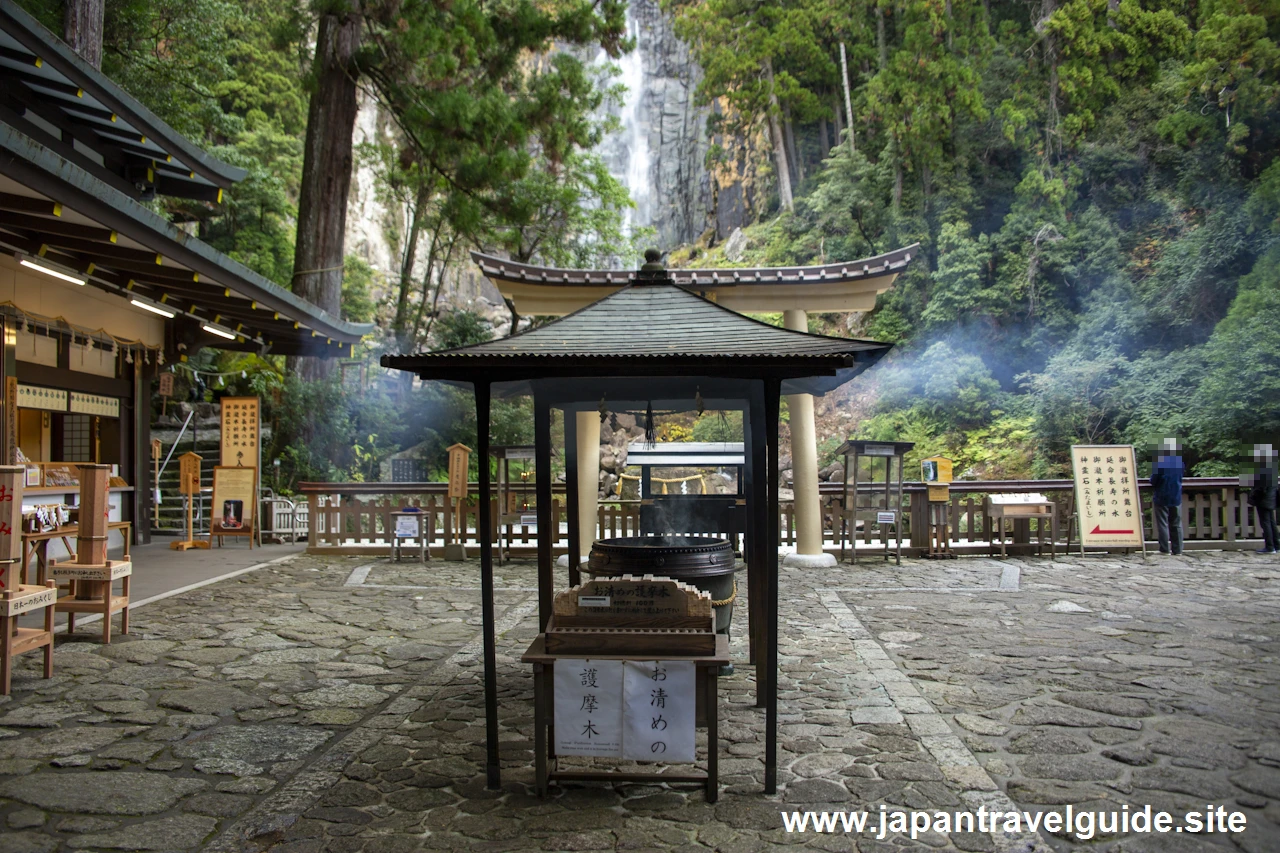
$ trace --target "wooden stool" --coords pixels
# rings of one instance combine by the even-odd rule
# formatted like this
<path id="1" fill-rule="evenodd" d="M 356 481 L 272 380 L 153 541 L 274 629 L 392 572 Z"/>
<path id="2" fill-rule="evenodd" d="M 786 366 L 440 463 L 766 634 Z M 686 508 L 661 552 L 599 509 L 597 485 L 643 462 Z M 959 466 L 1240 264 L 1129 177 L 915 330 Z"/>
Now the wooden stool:
<path id="1" fill-rule="evenodd" d="M 54 605 L 57 593 L 56 584 L 50 580 L 46 586 L 21 585 L 0 595 L 0 695 L 8 695 L 11 689 L 12 661 L 16 655 L 42 648 L 44 649 L 44 678 L 51 678 L 53 670 Z M 22 628 L 17 625 L 19 615 L 44 609 L 44 628 Z"/>
<path id="2" fill-rule="evenodd" d="M 74 632 L 76 613 L 100 613 L 103 618 L 103 643 L 110 643 L 112 614 L 122 613 L 121 633 L 128 633 L 128 611 L 132 565 L 130 560 L 108 560 L 106 556 L 108 523 L 107 480 L 109 465 L 85 464 L 80 466 L 80 507 L 75 560 L 50 563 L 50 571 L 53 578 L 68 581 L 68 594 L 58 599 L 55 610 L 68 613 L 68 633 Z M 123 580 L 122 595 L 114 595 L 112 589 L 115 580 Z"/>
<path id="3" fill-rule="evenodd" d="M 129 634 L 130 577 L 132 572 L 132 564 L 128 561 L 109 561 L 100 567 L 71 562 L 63 563 L 55 561 L 50 565 L 53 578 L 68 581 L 67 594 L 57 599 L 56 611 L 68 613 L 68 635 L 75 631 L 76 613 L 102 614 L 103 620 L 102 642 L 109 645 L 111 637 L 111 617 L 117 613 L 121 614 L 121 634 Z M 122 590 L 120 595 L 113 594 L 112 587 L 115 580 L 122 580 Z"/>

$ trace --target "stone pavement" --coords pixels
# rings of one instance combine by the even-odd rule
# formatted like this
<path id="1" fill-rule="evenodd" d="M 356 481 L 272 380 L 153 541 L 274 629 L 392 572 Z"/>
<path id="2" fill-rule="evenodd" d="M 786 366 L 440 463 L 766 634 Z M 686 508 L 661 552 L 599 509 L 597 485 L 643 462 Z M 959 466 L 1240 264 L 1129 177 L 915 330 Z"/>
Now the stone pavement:
<path id="1" fill-rule="evenodd" d="M 860 564 L 817 573 L 786 569 L 782 577 L 780 796 L 761 796 L 763 725 L 749 666 L 721 680 L 722 796 L 712 807 L 697 789 L 648 784 L 565 786 L 544 802 L 532 794 L 532 679 L 518 657 L 536 633 L 535 567 L 524 561 L 497 568 L 503 790 L 484 790 L 478 570 L 474 563 L 393 564 L 365 559 L 295 557 L 136 610 L 133 633 L 105 648 L 84 637 L 60 638 L 52 681 L 38 679 L 38 657 L 23 660 L 12 697 L 0 697 L 0 851 L 108 850 L 307 851 L 515 850 L 754 851 L 803 846 L 832 851 L 1095 849 L 1120 853 L 1280 849 L 1280 720 L 1276 700 L 1280 562 L 1257 555 L 1202 552 L 1178 558 L 1142 556 Z M 1047 833 L 925 833 L 919 839 L 782 830 L 781 810 L 1018 808 L 1036 812 L 1076 807 L 1202 809 L 1207 802 L 1247 813 L 1250 828 L 1240 835 L 1113 835 L 1080 842 Z M 747 651 L 740 635 L 733 644 L 739 661 Z"/>

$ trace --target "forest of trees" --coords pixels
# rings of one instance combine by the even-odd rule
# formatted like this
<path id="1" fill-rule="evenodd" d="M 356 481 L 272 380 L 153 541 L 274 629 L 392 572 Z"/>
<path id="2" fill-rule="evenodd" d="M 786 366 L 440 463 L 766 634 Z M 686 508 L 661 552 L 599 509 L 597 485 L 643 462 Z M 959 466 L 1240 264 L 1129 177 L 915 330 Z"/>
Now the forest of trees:
<path id="1" fill-rule="evenodd" d="M 1070 442 L 1149 441 L 1160 433 L 1184 437 L 1197 473 L 1233 472 L 1244 445 L 1280 436 L 1280 11 L 1277 0 L 663 0 L 704 71 L 697 97 L 713 109 L 711 161 L 748 156 L 762 181 L 748 260 L 776 265 L 856 258 L 919 241 L 921 255 L 854 333 L 900 344 L 874 375 L 862 435 L 909 439 L 986 475 L 1061 475 Z M 101 16 L 101 69 L 172 125 L 250 175 L 217 207 L 162 199 L 162 210 L 232 257 L 346 319 L 379 321 L 381 345 L 400 350 L 471 340 L 488 332 L 467 316 L 450 317 L 435 304 L 443 271 L 476 246 L 546 263 L 584 266 L 623 256 L 629 248 L 621 224 L 627 196 L 593 150 L 609 125 L 599 105 L 620 95 L 608 76 L 582 57 L 623 52 L 625 0 L 452 0 L 315 0 L 290 4 L 231 0 L 22 0 L 50 29 L 74 42 Z M 441 443 L 467 427 L 457 400 L 434 391 L 415 403 L 434 426 L 410 427 L 383 400 L 353 399 L 332 383 L 312 390 L 295 377 L 322 378 L 322 367 L 207 354 L 208 364 L 246 370 L 247 382 L 282 399 L 278 449 L 300 476 L 371 476 L 378 458 L 438 427 Z M 400 267 L 378 288 L 370 268 L 343 248 L 347 192 L 356 164 L 375 169 Z M 391 130 L 374 144 L 353 144 L 356 98 L 377 100 Z M 316 405 L 345 414 L 324 430 L 288 414 Z"/>
<path id="2" fill-rule="evenodd" d="M 754 263 L 804 263 L 861 257 L 920 241 L 922 255 L 865 321 L 865 336 L 902 344 L 877 374 L 875 416 L 861 425 L 863 435 L 908 438 L 956 456 L 960 467 L 1003 475 L 1064 474 L 1069 443 L 1125 441 L 1147 446 L 1158 433 L 1184 437 L 1197 473 L 1235 473 L 1243 446 L 1280 436 L 1280 52 L 1280 5 L 1270 0 L 840 0 L 667 0 L 705 72 L 699 96 L 719 104 L 719 139 L 757 139 L 772 158 L 775 214 L 752 230 Z M 734 156 L 724 143 L 712 156 Z"/>

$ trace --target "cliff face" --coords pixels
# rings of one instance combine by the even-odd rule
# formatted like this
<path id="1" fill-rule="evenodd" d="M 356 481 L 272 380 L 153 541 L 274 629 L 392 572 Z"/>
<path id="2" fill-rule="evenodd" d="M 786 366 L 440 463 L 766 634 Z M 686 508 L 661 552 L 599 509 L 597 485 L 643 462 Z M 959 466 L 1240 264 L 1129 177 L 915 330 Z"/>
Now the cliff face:
<path id="1" fill-rule="evenodd" d="M 636 50 L 616 63 L 623 73 L 612 81 L 624 83 L 630 89 L 617 115 L 623 127 L 604 141 L 600 151 L 612 173 L 627 185 L 637 205 L 632 222 L 656 229 L 655 245 L 667 251 L 711 233 L 712 242 L 723 241 L 734 229 L 755 219 L 758 193 L 752 141 L 724 137 L 713 140 L 727 155 L 711 172 L 705 160 L 711 143 L 706 128 L 710 108 L 695 106 L 694 94 L 702 75 L 687 46 L 674 33 L 671 19 L 660 10 L 657 0 L 632 0 L 628 12 L 629 34 L 636 38 Z M 353 178 L 347 222 L 347 251 L 365 258 L 379 275 L 379 290 L 396 281 L 403 238 L 408 229 L 405 211 L 379 191 L 374 168 L 362 159 Z M 478 280 L 466 259 L 446 276 L 440 304 L 479 309 L 500 327 L 507 314 L 499 296 L 488 282 Z M 356 145 L 392 138 L 392 125 L 373 100 L 362 97 L 356 127 Z"/>

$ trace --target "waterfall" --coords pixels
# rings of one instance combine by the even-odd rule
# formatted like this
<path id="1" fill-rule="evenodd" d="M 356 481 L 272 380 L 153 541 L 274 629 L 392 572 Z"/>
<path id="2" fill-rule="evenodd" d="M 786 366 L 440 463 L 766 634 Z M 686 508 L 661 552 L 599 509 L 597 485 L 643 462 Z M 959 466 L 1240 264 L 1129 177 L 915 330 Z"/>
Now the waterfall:
<path id="1" fill-rule="evenodd" d="M 612 107 L 621 127 L 602 142 L 599 151 L 612 175 L 626 186 L 635 205 L 625 219 L 628 232 L 651 226 L 656 233 L 653 244 L 667 251 L 697 238 L 707 228 L 713 205 L 710 176 L 705 164 L 708 142 L 705 131 L 707 111 L 695 104 L 694 93 L 701 74 L 686 45 L 675 36 L 670 18 L 662 12 L 657 0 L 629 0 L 626 19 L 627 35 L 635 40 L 635 49 L 615 62 L 620 75 L 612 80 L 626 88 L 623 104 Z M 608 61 L 602 53 L 596 64 Z"/>
<path id="2" fill-rule="evenodd" d="M 649 134 L 645 100 L 645 73 L 643 52 L 638 47 L 620 60 L 621 80 L 627 90 L 620 118 L 622 126 L 620 134 L 624 142 L 626 160 L 625 175 L 622 179 L 628 188 L 636 207 L 627 214 L 628 233 L 633 233 L 636 228 L 651 225 L 652 160 L 649 144 Z M 628 36 L 640 43 L 640 24 L 634 14 L 632 4 L 628 4 L 627 17 Z"/>
<path id="3" fill-rule="evenodd" d="M 627 187 L 635 207 L 624 212 L 625 229 L 629 235 L 652 222 L 652 159 L 649 142 L 649 126 L 646 105 L 646 79 L 644 51 L 641 46 L 641 26 L 634 10 L 634 2 L 627 7 L 626 27 L 628 37 L 635 40 L 636 48 L 615 61 L 619 72 L 616 81 L 627 89 L 621 107 L 613 107 L 621 128 L 606 136 L 601 145 L 601 153 L 611 175 Z M 609 62 L 607 55 L 602 50 L 597 59 L 598 64 Z"/>

